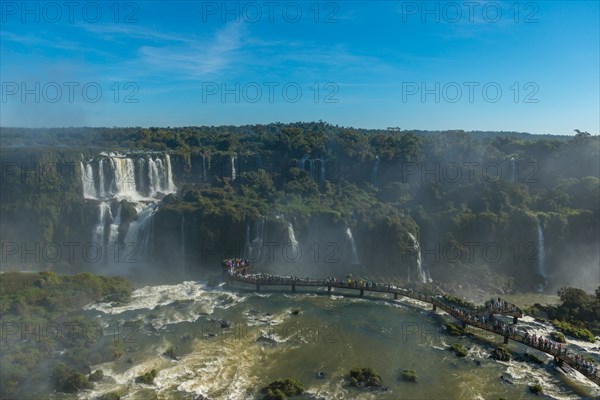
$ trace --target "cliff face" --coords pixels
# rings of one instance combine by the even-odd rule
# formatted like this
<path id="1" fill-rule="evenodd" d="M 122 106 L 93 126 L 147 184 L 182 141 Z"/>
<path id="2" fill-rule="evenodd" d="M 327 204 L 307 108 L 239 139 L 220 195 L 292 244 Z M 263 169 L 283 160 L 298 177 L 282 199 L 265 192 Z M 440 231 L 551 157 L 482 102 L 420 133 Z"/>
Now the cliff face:
<path id="1" fill-rule="evenodd" d="M 286 148 L 263 137 L 237 151 L 215 149 L 222 142 L 187 151 L 134 150 L 118 151 L 20 147 L 2 150 L 3 176 L 0 206 L 3 268 L 96 270 L 100 267 L 169 269 L 182 274 L 205 270 L 218 265 L 224 257 L 245 257 L 260 265 L 286 265 L 285 271 L 298 275 L 354 273 L 398 276 L 418 282 L 459 279 L 463 276 L 501 274 L 522 288 L 561 286 L 569 276 L 577 275 L 595 284 L 599 235 L 597 194 L 598 172 L 589 169 L 598 144 L 592 141 L 578 162 L 569 143 L 546 146 L 545 158 L 536 159 L 537 179 L 529 181 L 531 166 L 515 166 L 512 148 L 503 150 L 497 145 L 488 151 L 463 138 L 469 144 L 460 156 L 449 154 L 443 137 L 427 140 L 401 137 L 391 144 L 355 143 L 349 148 L 340 143 L 340 136 L 331 138 L 320 150 Z M 480 165 L 491 162 L 501 173 L 494 173 L 495 179 L 478 175 L 474 160 Z M 545 153 L 528 143 L 521 150 L 520 157 L 533 159 Z M 580 167 L 549 162 L 560 157 L 584 164 Z M 561 168 L 560 180 L 551 174 Z M 457 178 L 456 165 L 463 176 Z"/>

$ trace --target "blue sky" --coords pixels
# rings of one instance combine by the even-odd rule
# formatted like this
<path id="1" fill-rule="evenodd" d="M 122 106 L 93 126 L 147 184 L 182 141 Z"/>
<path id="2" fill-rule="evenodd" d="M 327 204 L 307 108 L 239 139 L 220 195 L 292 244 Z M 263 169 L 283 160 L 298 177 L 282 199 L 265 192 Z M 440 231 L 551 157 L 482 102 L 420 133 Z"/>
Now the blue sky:
<path id="1" fill-rule="evenodd" d="M 333 124 L 371 128 L 495 130 L 524 131 L 535 133 L 572 134 L 575 128 L 596 134 L 600 132 L 599 100 L 600 6 L 598 1 L 478 2 L 367 2 L 355 1 L 159 2 L 80 2 L 71 9 L 62 2 L 2 2 L 0 55 L 1 97 L 1 126 L 168 126 L 240 124 L 323 120 Z"/>

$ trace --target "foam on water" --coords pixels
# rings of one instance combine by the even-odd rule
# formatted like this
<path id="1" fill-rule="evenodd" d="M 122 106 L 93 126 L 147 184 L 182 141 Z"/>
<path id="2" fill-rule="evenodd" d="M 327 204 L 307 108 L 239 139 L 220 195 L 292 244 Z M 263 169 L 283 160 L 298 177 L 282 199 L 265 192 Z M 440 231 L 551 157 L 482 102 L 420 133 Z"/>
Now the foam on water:
<path id="1" fill-rule="evenodd" d="M 98 302 L 87 305 L 84 309 L 89 310 L 95 310 L 107 314 L 120 314 L 127 311 L 131 311 L 147 309 L 153 309 L 159 306 L 164 306 L 177 302 L 199 304 L 203 307 L 203 313 L 212 314 L 215 308 L 226 309 L 245 299 L 242 295 L 236 293 L 219 290 L 207 290 L 206 286 L 198 282 L 191 281 L 187 281 L 176 285 L 170 285 L 148 286 L 134 290 L 132 294 L 131 299 L 128 303 L 121 305 L 113 305 L 113 303 L 106 303 Z"/>

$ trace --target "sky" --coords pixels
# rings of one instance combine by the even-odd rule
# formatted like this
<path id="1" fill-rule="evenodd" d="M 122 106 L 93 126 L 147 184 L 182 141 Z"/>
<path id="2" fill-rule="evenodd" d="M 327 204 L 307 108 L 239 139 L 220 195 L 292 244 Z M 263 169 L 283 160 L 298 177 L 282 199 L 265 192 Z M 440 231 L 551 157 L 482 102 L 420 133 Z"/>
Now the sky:
<path id="1" fill-rule="evenodd" d="M 157 1 L 1 2 L 0 47 L 0 125 L 25 127 L 238 125 L 275 122 L 322 121 L 341 126 L 435 130 L 451 129 L 530 132 L 540 134 L 573 134 L 574 128 L 594 134 L 600 133 L 600 1 L 399 1 L 261 1 L 240 2 L 206 1 L 161 2 Z"/>

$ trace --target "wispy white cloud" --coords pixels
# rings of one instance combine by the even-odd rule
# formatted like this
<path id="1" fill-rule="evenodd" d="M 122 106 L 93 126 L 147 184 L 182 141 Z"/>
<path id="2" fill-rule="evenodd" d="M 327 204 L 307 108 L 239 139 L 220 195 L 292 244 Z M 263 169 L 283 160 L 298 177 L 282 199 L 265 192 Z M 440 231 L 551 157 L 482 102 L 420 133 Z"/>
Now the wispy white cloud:
<path id="1" fill-rule="evenodd" d="M 176 75 L 180 74 L 181 78 L 196 79 L 201 79 L 207 76 L 225 72 L 229 68 L 237 62 L 242 62 L 237 58 L 237 53 L 244 45 L 242 38 L 243 29 L 241 24 L 229 24 L 215 32 L 214 36 L 208 39 L 189 39 L 177 44 L 171 44 L 163 46 L 155 46 L 145 45 L 140 47 L 139 52 L 142 62 L 154 69 Z"/>

